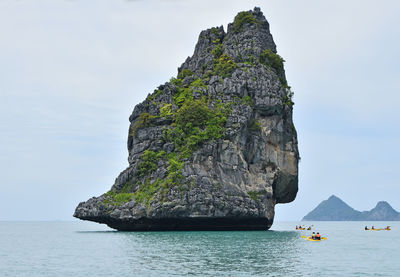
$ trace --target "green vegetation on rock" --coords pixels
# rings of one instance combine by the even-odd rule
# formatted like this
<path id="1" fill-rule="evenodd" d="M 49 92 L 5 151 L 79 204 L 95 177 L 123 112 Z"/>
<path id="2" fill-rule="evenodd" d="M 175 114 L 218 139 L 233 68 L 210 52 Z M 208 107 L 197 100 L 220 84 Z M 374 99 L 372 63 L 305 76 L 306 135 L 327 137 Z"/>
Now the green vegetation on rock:
<path id="1" fill-rule="evenodd" d="M 214 58 L 218 58 L 222 55 L 223 51 L 223 47 L 222 43 L 219 43 L 216 46 L 211 52 L 213 54 Z M 218 41 L 219 42 L 219 39 Z"/>
<path id="2" fill-rule="evenodd" d="M 291 107 L 295 104 L 294 103 L 292 99 L 293 97 L 293 93 L 290 89 L 288 94 L 284 96 L 283 101 L 284 105 L 286 105 L 290 107 Z"/>
<path id="3" fill-rule="evenodd" d="M 199 100 L 195 100 L 193 101 L 188 101 L 178 110 L 176 114 L 175 121 L 176 125 L 184 131 L 189 133 L 189 130 L 198 127 L 203 129 L 206 125 L 207 121 L 209 117 L 209 109 L 203 101 Z"/>
<path id="4" fill-rule="evenodd" d="M 272 50 L 268 49 L 262 52 L 260 58 L 260 62 L 268 67 L 269 67 L 273 68 L 279 77 L 280 80 L 283 85 L 287 87 L 287 82 L 284 76 L 284 68 L 283 64 L 285 61 L 281 56 L 275 53 Z"/>
<path id="5" fill-rule="evenodd" d="M 192 76 L 193 74 L 193 72 L 189 69 L 183 69 L 182 71 L 178 73 L 178 79 L 184 79 L 185 77 Z"/>
<path id="6" fill-rule="evenodd" d="M 148 150 L 145 151 L 138 166 L 137 176 L 143 180 L 137 184 L 138 189 L 134 193 L 135 201 L 142 203 L 149 204 L 157 192 L 166 188 L 181 185 L 183 177 L 182 172 L 184 164 L 184 160 L 191 157 L 194 151 L 198 149 L 202 143 L 211 140 L 221 139 L 225 131 L 225 124 L 230 111 L 230 106 L 224 104 L 220 101 L 216 101 L 209 98 L 203 93 L 207 91 L 207 86 L 202 79 L 197 79 L 188 85 L 184 85 L 182 79 L 171 78 L 171 82 L 175 87 L 175 94 L 173 97 L 174 104 L 179 108 L 176 110 L 172 110 L 172 104 L 163 104 L 160 109 L 160 117 L 170 117 L 173 121 L 170 128 L 164 128 L 164 143 L 174 143 L 174 152 L 168 154 L 164 151 L 157 152 Z M 158 164 L 160 160 L 164 160 L 167 165 L 168 175 L 163 179 L 150 184 L 150 174 L 157 170 Z M 150 123 L 154 116 L 145 115 L 143 118 L 139 117 L 140 121 L 139 127 Z M 193 94 L 198 93 L 202 94 L 202 99 L 194 99 Z"/>
<path id="7" fill-rule="evenodd" d="M 244 11 L 237 14 L 235 18 L 233 23 L 233 27 L 235 32 L 238 32 L 242 30 L 244 24 L 248 23 L 249 24 L 259 24 L 258 20 L 254 17 L 253 13 L 248 11 Z"/>
<path id="8" fill-rule="evenodd" d="M 211 30 L 212 33 L 217 36 L 219 35 L 219 29 L 216 27 L 212 27 Z"/>
<path id="9" fill-rule="evenodd" d="M 131 136 L 136 136 L 138 130 L 144 128 L 151 126 L 151 124 L 156 117 L 157 119 L 157 116 L 152 115 L 148 113 L 142 113 L 138 118 L 131 129 Z"/>
<path id="10" fill-rule="evenodd" d="M 250 97 L 252 96 L 246 95 L 242 97 L 241 100 L 241 104 L 247 105 L 251 107 L 255 106 L 254 105 L 254 102 L 252 98 Z"/>
<path id="11" fill-rule="evenodd" d="M 153 92 L 154 93 L 150 95 L 150 93 L 147 97 L 147 100 L 152 101 L 158 97 L 158 96 L 162 94 L 162 90 L 161 89 L 157 89 Z"/>
<path id="12" fill-rule="evenodd" d="M 127 182 L 123 185 L 123 186 L 121 190 L 118 192 L 123 193 L 132 193 L 133 189 L 133 181 L 131 180 Z"/>
<path id="13" fill-rule="evenodd" d="M 222 54 L 220 57 L 215 59 L 214 72 L 212 72 L 212 75 L 218 75 L 224 77 L 222 78 L 230 77 L 233 72 L 237 67 L 237 65 L 233 60 L 231 57 L 226 54 Z"/>
<path id="14" fill-rule="evenodd" d="M 185 162 L 181 161 L 176 153 L 170 153 L 168 156 L 168 161 L 169 165 L 167 169 L 168 169 L 168 175 L 166 181 L 167 184 L 180 184 L 181 181 L 183 177 L 182 174 L 181 170 L 183 169 L 184 163 Z"/>
<path id="15" fill-rule="evenodd" d="M 138 166 L 138 175 L 144 177 L 142 176 L 147 176 L 156 170 L 157 168 L 158 161 L 166 156 L 166 152 L 164 151 L 156 152 L 154 151 L 146 150 L 142 156 L 142 160 L 140 164 Z"/>
<path id="16" fill-rule="evenodd" d="M 142 184 L 141 184 L 139 188 L 133 195 L 135 199 L 138 203 L 145 203 L 147 206 L 154 197 L 155 193 L 161 189 L 162 183 L 160 179 L 158 179 L 153 183 L 151 184 L 148 179 Z"/>
<path id="17" fill-rule="evenodd" d="M 108 205 L 119 206 L 131 201 L 134 195 L 133 193 L 126 193 L 122 192 L 118 193 L 111 191 L 108 192 L 103 195 L 107 198 L 103 201 L 103 204 Z"/>
<path id="18" fill-rule="evenodd" d="M 228 107 L 222 104 L 214 104 L 215 108 L 210 108 L 205 98 L 200 100 L 188 101 L 176 112 L 175 117 L 174 128 L 167 130 L 166 135 L 166 140 L 174 143 L 175 147 L 179 154 L 179 158 L 189 158 L 193 152 L 200 145 L 204 142 L 209 140 L 221 138 L 224 132 L 224 126 L 230 111 Z"/>
<path id="19" fill-rule="evenodd" d="M 264 195 L 267 192 L 265 191 L 251 191 L 247 192 L 251 199 L 255 200 L 253 201 L 258 201 L 260 196 Z"/>
<path id="20" fill-rule="evenodd" d="M 164 103 L 160 108 L 160 117 L 165 117 L 165 118 L 169 117 L 173 115 L 172 110 L 172 104 L 170 104 Z"/>
<path id="21" fill-rule="evenodd" d="M 189 85 L 189 89 L 192 93 L 195 92 L 202 93 L 206 91 L 208 87 L 204 82 L 202 79 L 199 78 L 195 80 Z"/>

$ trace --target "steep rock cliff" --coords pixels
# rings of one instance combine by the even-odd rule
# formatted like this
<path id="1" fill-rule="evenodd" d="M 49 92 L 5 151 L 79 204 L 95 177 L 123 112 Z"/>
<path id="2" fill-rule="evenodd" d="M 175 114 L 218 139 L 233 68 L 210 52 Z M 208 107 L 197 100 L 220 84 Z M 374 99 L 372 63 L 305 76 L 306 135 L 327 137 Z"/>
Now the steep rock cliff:
<path id="1" fill-rule="evenodd" d="M 119 230 L 267 230 L 271 225 L 274 217 L 274 206 L 278 203 L 286 203 L 294 200 L 298 189 L 298 153 L 296 132 L 292 119 L 292 93 L 286 81 L 282 58 L 276 54 L 276 46 L 270 33 L 268 23 L 258 7 L 252 11 L 242 12 L 235 17 L 234 22 L 229 24 L 227 32 L 221 27 L 212 28 L 201 32 L 192 57 L 188 57 L 178 70 L 178 76 L 160 86 L 141 103 L 136 106 L 131 116 L 128 139 L 129 167 L 120 173 L 109 192 L 79 204 L 74 214 L 77 218 L 102 223 Z"/>

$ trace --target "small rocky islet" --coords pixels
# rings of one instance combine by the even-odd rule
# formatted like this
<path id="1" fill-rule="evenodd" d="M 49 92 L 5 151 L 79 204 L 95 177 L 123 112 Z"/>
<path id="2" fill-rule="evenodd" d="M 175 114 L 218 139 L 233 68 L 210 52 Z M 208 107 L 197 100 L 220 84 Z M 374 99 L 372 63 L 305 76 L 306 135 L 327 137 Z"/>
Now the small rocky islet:
<path id="1" fill-rule="evenodd" d="M 275 44 L 269 30 L 269 24 L 258 7 L 251 11 L 240 12 L 225 32 L 223 27 L 215 27 L 201 32 L 192 57 L 188 57 L 178 69 L 178 75 L 159 87 L 141 103 L 136 105 L 129 119 L 130 123 L 127 145 L 129 166 L 121 172 L 108 192 L 78 204 L 73 217 L 106 224 L 113 229 L 131 231 L 170 230 L 268 230 L 273 222 L 275 204 L 293 202 L 298 190 L 298 166 L 299 156 L 296 130 L 292 120 L 293 104 L 293 93 L 287 83 L 282 59 L 277 53 Z"/>

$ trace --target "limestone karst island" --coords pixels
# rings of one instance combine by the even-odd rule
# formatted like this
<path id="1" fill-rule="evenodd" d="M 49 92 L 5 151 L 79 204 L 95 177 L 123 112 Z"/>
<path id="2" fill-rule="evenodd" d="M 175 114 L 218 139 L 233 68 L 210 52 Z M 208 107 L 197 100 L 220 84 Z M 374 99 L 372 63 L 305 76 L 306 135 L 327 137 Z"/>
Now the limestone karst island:
<path id="1" fill-rule="evenodd" d="M 303 217 L 302 221 L 400 221 L 400 213 L 393 209 L 390 204 L 385 201 L 379 201 L 375 207 L 369 211 L 365 211 L 361 212 L 354 209 L 347 204 L 342 200 L 334 195 L 331 195 L 328 199 L 323 201 L 314 209 L 305 216 Z"/>
<path id="2" fill-rule="evenodd" d="M 275 204 L 293 202 L 298 190 L 298 166 L 299 156 L 296 130 L 292 120 L 293 103 L 291 91 L 285 76 L 283 60 L 277 53 L 276 47 L 269 29 L 269 24 L 258 7 L 252 11 L 240 12 L 229 25 L 226 32 L 223 27 L 215 27 L 201 32 L 192 57 L 188 57 L 178 69 L 177 77 L 161 85 L 141 103 L 136 105 L 129 119 L 130 123 L 127 143 L 129 167 L 121 172 L 108 192 L 79 204 L 73 216 L 82 219 L 106 224 L 113 229 L 134 231 L 145 230 L 268 230 L 273 223 Z"/>

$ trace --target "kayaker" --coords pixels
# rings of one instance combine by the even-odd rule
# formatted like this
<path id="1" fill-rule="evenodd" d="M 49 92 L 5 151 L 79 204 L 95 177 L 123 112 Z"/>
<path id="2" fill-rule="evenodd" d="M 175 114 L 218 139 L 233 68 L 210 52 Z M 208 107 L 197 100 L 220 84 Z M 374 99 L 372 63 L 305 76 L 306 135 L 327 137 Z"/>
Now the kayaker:
<path id="1" fill-rule="evenodd" d="M 318 231 L 315 237 L 316 237 L 316 240 L 321 240 L 321 235 L 319 233 Z"/>
<path id="2" fill-rule="evenodd" d="M 365 225 L 365 230 L 369 230 L 370 229 L 366 226 Z"/>
<path id="3" fill-rule="evenodd" d="M 311 227 L 308 227 L 307 230 L 311 230 Z"/>
<path id="4" fill-rule="evenodd" d="M 313 232 L 311 237 L 312 237 L 313 240 L 317 239 L 316 238 L 315 232 Z"/>
<path id="5" fill-rule="evenodd" d="M 371 229 L 374 230 L 375 230 L 374 226 L 372 226 Z"/>

